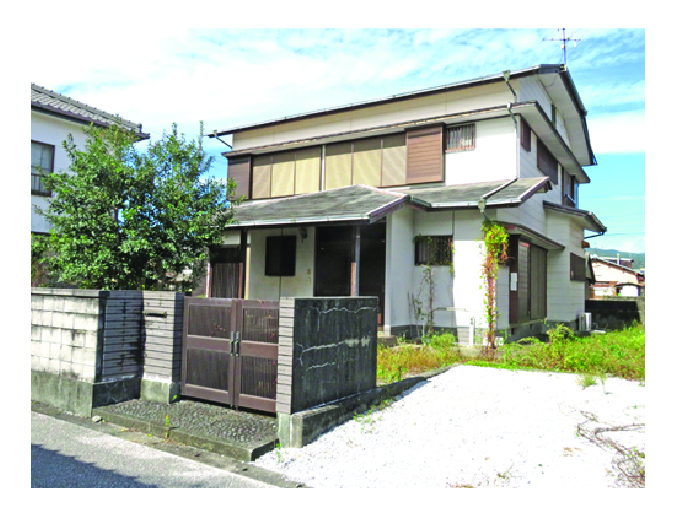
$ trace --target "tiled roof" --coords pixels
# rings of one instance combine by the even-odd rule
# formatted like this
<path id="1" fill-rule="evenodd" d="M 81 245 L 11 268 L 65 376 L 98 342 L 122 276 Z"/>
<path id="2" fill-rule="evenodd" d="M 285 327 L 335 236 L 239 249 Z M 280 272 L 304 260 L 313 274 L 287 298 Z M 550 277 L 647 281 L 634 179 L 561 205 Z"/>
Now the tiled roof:
<path id="1" fill-rule="evenodd" d="M 235 223 L 230 227 L 245 226 L 263 226 L 302 223 L 320 223 L 346 221 L 359 222 L 372 222 L 401 207 L 410 200 L 405 195 L 360 185 L 354 185 L 291 197 L 246 203 L 236 208 L 234 212 Z"/>
<path id="2" fill-rule="evenodd" d="M 545 191 L 548 185 L 548 178 L 506 180 L 481 183 L 454 185 L 430 188 L 380 189 L 368 186 L 354 185 L 291 197 L 247 202 L 235 208 L 234 215 L 235 223 L 227 228 L 284 225 L 300 223 L 325 223 L 345 221 L 354 222 L 373 222 L 402 207 L 406 204 L 412 204 L 424 210 L 468 208 L 478 209 L 478 201 L 484 198 L 487 206 L 497 207 L 521 204 L 538 190 Z"/>
<path id="3" fill-rule="evenodd" d="M 35 84 L 31 84 L 31 108 L 46 111 L 79 121 L 93 124 L 99 126 L 108 126 L 115 124 L 136 134 L 141 139 L 149 139 L 150 135 L 142 132 L 142 125 L 134 123 L 130 121 L 77 101 L 73 99 L 42 87 Z"/>

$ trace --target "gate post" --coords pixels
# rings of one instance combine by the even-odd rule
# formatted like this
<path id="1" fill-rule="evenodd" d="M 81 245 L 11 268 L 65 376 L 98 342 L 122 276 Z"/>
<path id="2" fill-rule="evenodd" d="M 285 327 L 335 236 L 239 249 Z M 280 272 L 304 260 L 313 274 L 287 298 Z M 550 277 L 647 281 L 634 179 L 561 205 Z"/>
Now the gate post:
<path id="1" fill-rule="evenodd" d="M 279 301 L 279 325 L 278 370 L 276 390 L 276 411 L 278 423 L 278 433 L 280 444 L 286 447 L 293 447 L 292 429 L 292 375 L 293 353 L 293 340 L 295 309 L 295 298 L 283 297 Z"/>

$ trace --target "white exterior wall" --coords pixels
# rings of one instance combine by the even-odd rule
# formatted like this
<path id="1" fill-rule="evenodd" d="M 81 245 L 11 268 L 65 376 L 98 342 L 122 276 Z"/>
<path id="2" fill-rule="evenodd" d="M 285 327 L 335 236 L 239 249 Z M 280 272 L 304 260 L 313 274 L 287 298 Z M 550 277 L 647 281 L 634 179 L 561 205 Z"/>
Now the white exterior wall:
<path id="1" fill-rule="evenodd" d="M 409 294 L 415 293 L 413 278 L 414 264 L 414 213 L 411 209 L 405 208 L 396 211 L 387 217 L 386 248 L 386 263 L 384 315 L 384 331 L 386 335 L 390 335 L 392 326 L 405 326 L 415 322 L 410 316 L 409 299 Z"/>
<path id="2" fill-rule="evenodd" d="M 549 84 L 554 80 L 562 80 L 555 74 L 549 74 L 547 75 L 526 77 L 513 81 L 515 90 L 517 94 L 517 102 L 537 101 L 545 112 L 550 120 L 552 120 L 552 103 L 544 87 L 544 84 Z M 562 112 L 558 108 L 558 114 L 556 128 L 567 145 L 569 145 L 569 141 Z"/>
<path id="3" fill-rule="evenodd" d="M 478 86 L 456 91 L 447 92 L 369 107 L 298 121 L 233 134 L 233 150 L 237 150 L 271 144 L 278 144 L 299 139 L 321 136 L 403 122 L 411 120 L 462 112 L 493 106 L 501 106 L 513 101 L 513 96 L 505 82 L 495 84 Z"/>
<path id="4" fill-rule="evenodd" d="M 481 278 L 482 256 L 481 244 L 477 240 L 481 238 L 482 215 L 476 211 L 454 211 L 454 220 L 452 224 L 452 212 L 428 212 L 414 211 L 414 236 L 418 235 L 431 236 L 452 235 L 454 248 L 453 261 L 454 274 L 451 274 L 449 266 L 434 266 L 435 288 L 434 306 L 461 309 L 454 311 L 439 311 L 435 313 L 435 322 L 437 326 L 454 328 L 469 327 L 473 318 L 477 328 L 487 328 L 484 316 L 484 289 L 479 289 L 483 282 Z M 427 298 L 427 287 L 424 282 L 423 266 L 414 266 L 413 285 L 415 294 L 422 293 L 422 298 Z M 503 309 L 503 303 L 499 300 L 499 304 Z M 459 341 L 464 344 L 469 341 Z M 413 247 L 411 254 L 413 259 Z"/>
<path id="5" fill-rule="evenodd" d="M 455 152 L 445 154 L 445 181 L 447 185 L 508 179 L 516 178 L 517 168 L 516 133 L 515 126 L 511 118 L 501 118 L 497 119 L 476 121 L 476 141 L 474 150 Z"/>
<path id="6" fill-rule="evenodd" d="M 31 112 L 31 139 L 38 142 L 54 145 L 54 171 L 67 171 L 70 165 L 70 161 L 62 145 L 67 138 L 68 134 L 72 134 L 76 145 L 80 148 L 84 149 L 86 138 L 82 131 L 83 124 L 77 123 L 35 112 Z M 33 205 L 46 210 L 50 199 L 45 197 L 31 196 L 31 231 L 40 232 L 48 232 L 51 228 L 49 223 L 41 216 L 34 212 Z"/>
<path id="7" fill-rule="evenodd" d="M 290 228 L 263 230 L 253 230 L 249 231 L 251 248 L 248 272 L 248 288 L 247 299 L 256 300 L 278 301 L 280 297 L 313 297 L 314 263 L 314 249 L 315 231 L 314 227 L 307 227 L 307 239 L 301 239 L 299 228 Z M 296 235 L 296 271 L 295 276 L 265 276 L 266 236 L 282 236 Z"/>
<path id="8" fill-rule="evenodd" d="M 580 314 L 584 312 L 585 302 L 585 283 L 580 281 L 570 281 L 570 254 L 584 255 L 584 250 L 581 246 L 584 234 L 584 230 L 568 216 L 548 211 L 547 216 L 547 231 L 549 236 L 566 247 L 560 251 L 548 251 L 547 257 L 548 269 L 548 282 L 547 286 L 548 306 L 548 318 L 549 322 L 562 321 L 568 322 L 575 321 Z"/>

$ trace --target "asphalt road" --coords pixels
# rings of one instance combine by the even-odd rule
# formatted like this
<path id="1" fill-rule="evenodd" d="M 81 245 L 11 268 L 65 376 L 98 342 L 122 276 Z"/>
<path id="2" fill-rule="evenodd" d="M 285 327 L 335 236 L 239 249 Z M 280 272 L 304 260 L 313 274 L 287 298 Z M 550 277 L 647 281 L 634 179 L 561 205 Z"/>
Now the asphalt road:
<path id="1" fill-rule="evenodd" d="M 226 488 L 256 488 L 273 487 L 268 484 L 140 444 L 31 411 L 31 487 L 40 488 L 150 488 L 154 487 L 171 488 L 189 487 Z"/>

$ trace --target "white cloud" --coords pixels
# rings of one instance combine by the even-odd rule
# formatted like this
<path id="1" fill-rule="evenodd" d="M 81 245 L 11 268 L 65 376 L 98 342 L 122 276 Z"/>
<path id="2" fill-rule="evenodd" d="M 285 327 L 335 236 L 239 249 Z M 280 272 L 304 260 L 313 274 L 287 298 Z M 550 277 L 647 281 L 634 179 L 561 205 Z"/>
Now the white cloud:
<path id="1" fill-rule="evenodd" d="M 611 114 L 598 117 L 588 117 L 587 122 L 592 147 L 595 154 L 606 153 L 616 153 L 645 152 L 648 138 L 646 131 L 645 112 L 629 112 L 625 113 Z"/>

